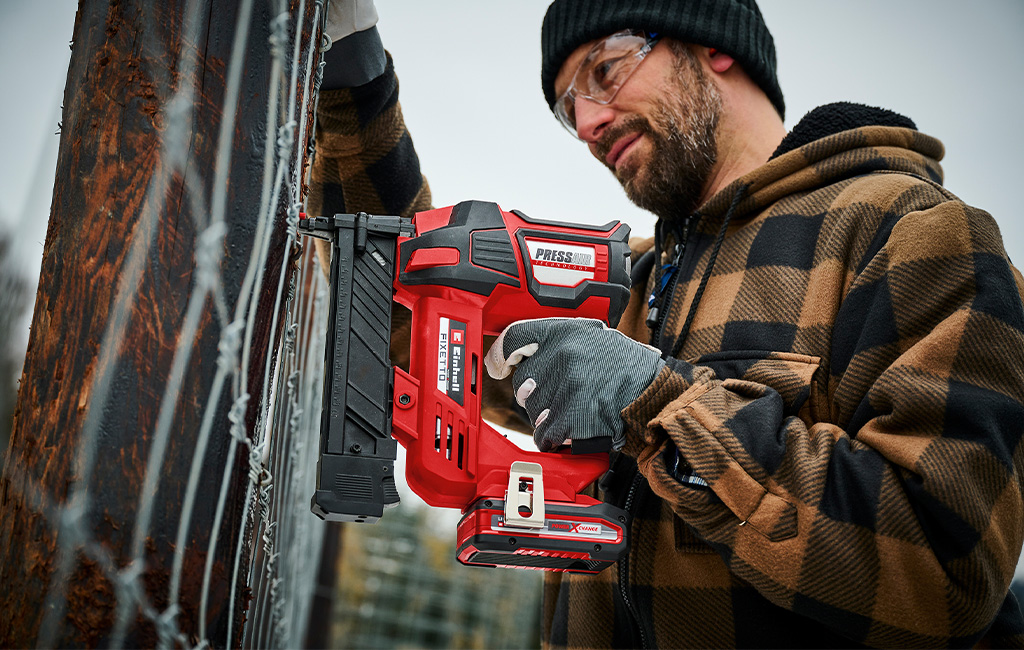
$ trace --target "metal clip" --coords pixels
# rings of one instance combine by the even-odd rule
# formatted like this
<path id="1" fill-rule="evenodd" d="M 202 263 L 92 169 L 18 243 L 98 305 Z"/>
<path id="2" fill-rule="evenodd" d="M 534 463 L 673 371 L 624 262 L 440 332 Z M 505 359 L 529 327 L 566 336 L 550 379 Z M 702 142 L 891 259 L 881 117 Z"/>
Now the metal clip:
<path id="1" fill-rule="evenodd" d="M 518 461 L 512 463 L 510 471 L 509 482 L 505 500 L 504 522 L 505 526 L 539 529 L 544 527 L 545 514 L 542 466 L 537 463 Z"/>

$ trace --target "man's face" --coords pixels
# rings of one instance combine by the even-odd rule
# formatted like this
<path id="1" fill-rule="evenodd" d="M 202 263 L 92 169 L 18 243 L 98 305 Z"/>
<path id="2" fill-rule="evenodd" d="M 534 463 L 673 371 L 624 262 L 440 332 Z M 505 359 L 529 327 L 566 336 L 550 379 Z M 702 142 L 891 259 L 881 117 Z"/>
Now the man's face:
<path id="1" fill-rule="evenodd" d="M 575 106 L 577 135 L 588 144 L 592 154 L 609 168 L 622 185 L 631 201 L 663 219 L 683 218 L 697 208 L 717 158 L 716 135 L 722 104 L 718 91 L 694 54 L 681 43 L 664 40 L 657 44 L 609 104 L 600 104 L 578 97 Z M 556 93 L 564 92 L 580 64 L 594 43 L 590 43 L 577 48 L 562 67 L 555 83 Z"/>

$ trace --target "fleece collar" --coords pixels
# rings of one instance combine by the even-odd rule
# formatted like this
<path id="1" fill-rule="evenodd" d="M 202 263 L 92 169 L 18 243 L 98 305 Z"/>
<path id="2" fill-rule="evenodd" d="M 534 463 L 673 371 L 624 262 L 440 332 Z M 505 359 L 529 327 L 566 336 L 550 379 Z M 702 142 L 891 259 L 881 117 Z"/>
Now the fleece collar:
<path id="1" fill-rule="evenodd" d="M 945 152 L 940 141 L 918 131 L 912 120 L 889 110 L 845 102 L 825 105 L 810 112 L 789 133 L 766 164 L 736 180 L 702 205 L 697 211 L 704 219 L 722 219 L 742 186 L 746 194 L 732 216 L 737 219 L 748 217 L 791 194 L 813 191 L 848 178 L 881 171 L 911 174 L 942 184 L 942 171 L 939 162 Z"/>
<path id="2" fill-rule="evenodd" d="M 769 160 L 773 159 L 797 148 L 828 136 L 852 129 L 871 126 L 886 126 L 907 128 L 917 130 L 916 124 L 909 118 L 891 110 L 847 102 L 837 102 L 818 107 L 806 114 L 780 144 Z"/>

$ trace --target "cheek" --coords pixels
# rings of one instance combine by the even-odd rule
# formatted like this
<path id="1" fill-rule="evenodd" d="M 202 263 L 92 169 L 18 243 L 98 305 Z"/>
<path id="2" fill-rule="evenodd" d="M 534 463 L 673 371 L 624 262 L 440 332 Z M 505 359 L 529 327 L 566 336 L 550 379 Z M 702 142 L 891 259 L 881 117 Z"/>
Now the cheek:
<path id="1" fill-rule="evenodd" d="M 631 147 L 619 161 L 617 170 L 613 170 L 621 180 L 629 178 L 638 178 L 644 175 L 643 171 L 653 163 L 654 145 L 651 136 L 647 134 L 635 143 Z"/>
<path id="2" fill-rule="evenodd" d="M 621 92 L 615 102 L 618 106 L 619 110 L 627 116 L 635 115 L 643 118 L 657 130 L 666 136 L 672 128 L 677 128 L 681 125 L 680 118 L 686 114 L 685 102 L 679 89 L 677 80 L 662 81 L 660 86 L 651 86 L 644 90 L 631 89 L 629 93 Z"/>

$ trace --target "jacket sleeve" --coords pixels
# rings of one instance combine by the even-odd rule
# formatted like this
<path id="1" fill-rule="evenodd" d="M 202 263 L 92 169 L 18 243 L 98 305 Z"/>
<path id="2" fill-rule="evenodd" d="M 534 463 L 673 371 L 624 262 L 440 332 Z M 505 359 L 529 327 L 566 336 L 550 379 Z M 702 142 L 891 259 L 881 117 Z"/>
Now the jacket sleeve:
<path id="1" fill-rule="evenodd" d="M 331 214 L 358 211 L 379 214 L 408 216 L 431 207 L 431 197 L 428 184 L 420 169 L 419 160 L 403 118 L 398 98 L 398 83 L 392 59 L 389 55 L 384 73 L 362 86 L 321 91 L 318 99 L 315 135 L 315 152 L 310 174 L 311 184 L 307 210 L 313 214 Z"/>
<path id="2" fill-rule="evenodd" d="M 779 606 L 820 621 L 859 642 L 879 647 L 971 645 L 985 633 L 1004 601 L 1024 537 L 1021 478 L 1024 467 L 1024 313 L 1020 298 L 1024 284 L 1005 256 L 997 228 L 988 214 L 948 199 L 904 214 L 863 267 L 855 271 L 838 311 L 823 382 L 800 377 L 799 364 L 774 363 L 778 375 L 762 381 L 718 378 L 712 369 L 673 359 L 640 398 L 622 413 L 636 439 L 638 464 L 653 490 L 725 559 L 732 572 Z M 792 386 L 808 386 L 818 407 L 788 411 L 786 393 Z M 675 452 L 709 488 L 686 486 L 673 475 Z"/>

